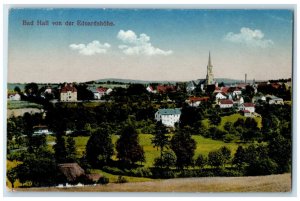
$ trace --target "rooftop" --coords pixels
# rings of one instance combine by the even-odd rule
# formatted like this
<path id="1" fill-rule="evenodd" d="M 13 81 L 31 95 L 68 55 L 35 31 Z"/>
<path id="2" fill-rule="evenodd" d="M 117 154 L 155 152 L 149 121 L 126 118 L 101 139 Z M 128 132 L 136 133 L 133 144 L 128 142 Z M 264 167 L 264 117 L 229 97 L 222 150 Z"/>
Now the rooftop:
<path id="1" fill-rule="evenodd" d="M 180 108 L 177 108 L 173 109 L 159 109 L 158 112 L 162 115 L 175 115 L 179 114 L 180 116 L 181 112 L 181 109 Z"/>

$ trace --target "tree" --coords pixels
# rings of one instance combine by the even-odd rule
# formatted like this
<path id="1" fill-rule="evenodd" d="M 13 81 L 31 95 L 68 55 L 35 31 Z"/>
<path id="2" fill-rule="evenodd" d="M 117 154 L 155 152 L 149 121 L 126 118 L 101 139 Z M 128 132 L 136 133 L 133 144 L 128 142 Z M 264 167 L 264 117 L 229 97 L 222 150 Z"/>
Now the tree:
<path id="1" fill-rule="evenodd" d="M 180 129 L 176 131 L 171 140 L 171 148 L 174 152 L 175 153 L 177 158 L 176 162 L 176 166 L 179 168 L 183 168 L 185 167 L 193 164 L 193 158 L 195 151 L 196 147 L 196 143 L 194 139 L 193 140 L 191 134 L 188 130 L 184 129 Z"/>
<path id="2" fill-rule="evenodd" d="M 45 149 L 40 149 L 39 152 L 33 153 L 26 153 L 23 155 L 23 159 L 22 163 L 17 166 L 16 169 L 17 173 L 17 177 L 22 184 L 27 182 L 31 182 L 33 187 L 44 186 L 51 186 L 55 184 L 56 182 L 56 172 L 57 174 L 56 164 L 54 159 L 53 154 Z"/>
<path id="3" fill-rule="evenodd" d="M 280 135 L 278 135 L 278 136 L 270 140 L 269 145 L 268 143 L 269 157 L 272 159 L 278 164 L 278 168 L 277 172 L 279 173 L 283 173 L 288 171 L 290 170 L 291 160 L 291 141 L 287 139 Z"/>
<path id="4" fill-rule="evenodd" d="M 25 93 L 29 96 L 33 96 L 37 95 L 39 87 L 38 86 L 36 83 L 29 83 L 25 85 L 24 89 Z"/>
<path id="5" fill-rule="evenodd" d="M 139 143 L 138 136 L 137 132 L 132 125 L 127 125 L 121 130 L 120 135 L 120 137 L 117 141 L 116 146 L 117 154 L 117 158 L 124 162 L 128 162 L 132 164 L 139 161 L 144 162 L 145 160 L 144 151 L 142 147 Z"/>
<path id="6" fill-rule="evenodd" d="M 239 170 L 240 169 L 245 165 L 245 149 L 241 146 L 240 145 L 237 149 L 233 159 L 233 164 L 237 166 Z"/>
<path id="7" fill-rule="evenodd" d="M 204 167 L 207 163 L 207 159 L 204 155 L 200 154 L 199 155 L 196 160 L 195 163 L 195 165 L 199 167 L 201 169 L 205 168 Z"/>
<path id="8" fill-rule="evenodd" d="M 160 148 L 160 152 L 161 158 L 165 147 L 167 147 L 169 144 L 169 138 L 166 134 L 168 133 L 167 128 L 163 125 L 161 121 L 158 121 L 155 126 L 155 133 L 153 138 L 152 139 L 152 144 L 156 147 Z"/>
<path id="9" fill-rule="evenodd" d="M 106 127 L 105 127 L 97 129 L 97 130 L 92 134 L 87 143 L 86 148 L 86 153 L 87 159 L 91 165 L 105 165 L 110 159 L 114 152 L 113 150 L 113 146 L 111 137 Z"/>
<path id="10" fill-rule="evenodd" d="M 215 112 L 209 116 L 209 119 L 211 123 L 212 124 L 216 126 L 218 126 L 220 124 L 221 120 L 221 118 L 217 112 Z"/>
<path id="11" fill-rule="evenodd" d="M 14 91 L 20 94 L 21 93 L 21 89 L 18 87 L 20 86 L 16 86 L 14 89 Z"/>
<path id="12" fill-rule="evenodd" d="M 219 151 L 211 151 L 210 153 L 209 151 L 208 158 L 208 164 L 212 166 L 213 167 L 218 168 L 224 164 L 224 158 L 222 157 L 222 153 Z"/>
<path id="13" fill-rule="evenodd" d="M 224 146 L 219 149 L 218 150 L 209 152 L 208 157 L 208 163 L 212 166 L 218 168 L 221 166 L 223 166 L 230 161 L 231 155 L 231 150 Z"/>
<path id="14" fill-rule="evenodd" d="M 11 182 L 12 188 L 13 190 L 14 188 L 14 184 L 17 179 L 17 173 L 16 168 L 13 168 L 7 171 L 7 179 Z"/>
<path id="15" fill-rule="evenodd" d="M 170 151 L 165 151 L 167 152 L 163 152 L 163 155 L 162 153 L 161 157 L 155 159 L 154 162 L 154 166 L 157 167 L 162 168 L 166 168 L 168 169 L 176 164 L 176 154 L 175 156 L 174 152 Z"/>
<path id="16" fill-rule="evenodd" d="M 75 162 L 76 160 L 76 151 L 75 140 L 71 137 L 69 136 L 67 139 L 66 151 L 67 155 L 67 161 L 71 162 Z"/>
<path id="17" fill-rule="evenodd" d="M 221 152 L 224 159 L 224 162 L 225 164 L 229 162 L 231 158 L 231 151 L 228 147 L 224 146 L 220 148 L 220 152 Z"/>
<path id="18" fill-rule="evenodd" d="M 61 134 L 59 133 L 56 134 L 56 139 L 55 143 L 56 142 L 54 146 L 53 146 L 55 153 L 55 158 L 57 163 L 65 163 L 67 159 L 67 152 L 65 144 L 65 140 Z"/>

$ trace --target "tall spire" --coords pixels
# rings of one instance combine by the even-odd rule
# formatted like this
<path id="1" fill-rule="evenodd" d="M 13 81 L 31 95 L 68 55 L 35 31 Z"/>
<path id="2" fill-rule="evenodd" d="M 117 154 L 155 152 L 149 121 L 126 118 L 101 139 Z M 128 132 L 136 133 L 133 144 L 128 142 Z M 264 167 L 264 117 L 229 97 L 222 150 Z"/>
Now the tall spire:
<path id="1" fill-rule="evenodd" d="M 212 66 L 211 61 L 211 57 L 210 52 L 209 50 L 209 55 L 208 66 Z"/>

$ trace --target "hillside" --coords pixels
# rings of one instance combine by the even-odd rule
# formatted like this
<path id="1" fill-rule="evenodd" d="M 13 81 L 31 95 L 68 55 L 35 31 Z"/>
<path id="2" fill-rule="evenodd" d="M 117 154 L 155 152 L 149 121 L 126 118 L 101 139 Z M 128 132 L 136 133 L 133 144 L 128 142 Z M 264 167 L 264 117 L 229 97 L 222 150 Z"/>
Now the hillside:
<path id="1" fill-rule="evenodd" d="M 39 192 L 48 191 L 85 192 L 154 192 L 291 192 L 291 174 L 283 174 L 281 175 L 258 176 L 248 177 L 214 177 L 192 178 L 173 179 L 131 183 L 119 184 L 111 183 L 107 185 L 103 186 L 99 185 L 95 186 L 65 188 L 20 188 L 15 191 L 41 191 Z"/>

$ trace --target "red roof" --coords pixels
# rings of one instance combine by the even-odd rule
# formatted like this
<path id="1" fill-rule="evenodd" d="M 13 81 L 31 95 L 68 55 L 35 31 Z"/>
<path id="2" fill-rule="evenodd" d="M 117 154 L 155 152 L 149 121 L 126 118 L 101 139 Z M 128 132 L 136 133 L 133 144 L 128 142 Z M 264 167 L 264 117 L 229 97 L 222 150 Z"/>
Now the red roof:
<path id="1" fill-rule="evenodd" d="M 220 100 L 220 104 L 233 104 L 233 101 L 228 99 L 223 99 L 225 100 Z"/>
<path id="2" fill-rule="evenodd" d="M 106 92 L 107 90 L 107 88 L 100 87 L 96 89 L 98 90 L 96 91 L 101 92 Z"/>
<path id="3" fill-rule="evenodd" d="M 167 90 L 172 91 L 176 90 L 175 89 L 175 87 L 173 86 L 166 86 L 158 85 L 157 87 L 157 91 L 163 93 L 167 92 Z"/>
<path id="4" fill-rule="evenodd" d="M 189 101 L 193 102 L 202 101 L 208 101 L 209 99 L 209 97 L 189 97 Z"/>
<path id="5" fill-rule="evenodd" d="M 271 86 L 276 89 L 280 88 L 281 85 L 277 83 L 272 83 Z"/>
<path id="6" fill-rule="evenodd" d="M 223 93 L 227 93 L 230 87 L 222 87 L 221 90 Z"/>
<path id="7" fill-rule="evenodd" d="M 250 113 L 250 111 L 248 110 L 242 110 L 243 113 Z"/>
<path id="8" fill-rule="evenodd" d="M 62 86 L 61 93 L 67 93 L 69 91 L 73 92 L 77 92 L 77 89 L 71 84 L 66 84 L 63 88 Z"/>
<path id="9" fill-rule="evenodd" d="M 254 107 L 256 106 L 252 103 L 244 103 L 244 107 Z"/>

